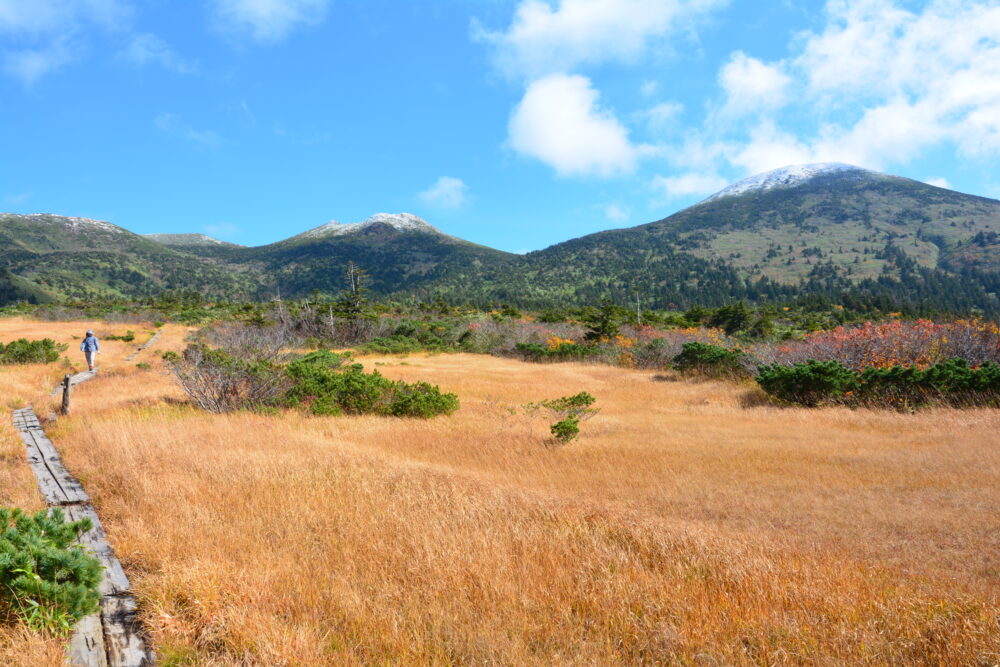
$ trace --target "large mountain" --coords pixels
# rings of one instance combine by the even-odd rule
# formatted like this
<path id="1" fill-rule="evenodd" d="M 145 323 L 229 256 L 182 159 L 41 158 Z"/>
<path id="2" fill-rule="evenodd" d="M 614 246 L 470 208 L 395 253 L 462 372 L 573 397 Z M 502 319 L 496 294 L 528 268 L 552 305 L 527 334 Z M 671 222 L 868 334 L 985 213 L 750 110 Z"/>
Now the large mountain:
<path id="1" fill-rule="evenodd" d="M 975 307 L 996 311 L 1000 280 L 1000 202 L 842 164 L 791 166 L 739 181 L 698 204 L 654 223 L 584 236 L 521 257 L 449 236 L 411 214 L 379 214 L 358 223 L 331 222 L 275 244 L 249 248 L 194 234 L 137 235 L 105 222 L 56 216 L 0 214 L 0 302 L 21 298 L 42 299 L 75 296 L 141 296 L 172 288 L 192 288 L 209 295 L 259 299 L 340 291 L 348 261 L 367 269 L 373 293 L 387 295 L 444 296 L 453 300 L 487 303 L 500 301 L 530 306 L 596 302 L 605 296 L 630 301 L 636 292 L 650 306 L 716 305 L 737 299 L 774 300 L 817 294 L 887 307 L 896 304 L 964 310 Z"/>
<path id="2" fill-rule="evenodd" d="M 495 279 L 504 292 L 529 297 L 552 290 L 592 301 L 602 293 L 625 299 L 636 289 L 658 304 L 720 303 L 740 298 L 782 298 L 804 293 L 885 295 L 911 303 L 930 301 L 938 308 L 996 305 L 989 293 L 1000 290 L 1000 201 L 960 193 L 907 179 L 840 164 L 818 164 L 787 167 L 737 182 L 700 203 L 661 220 L 632 228 L 602 232 L 561 243 L 527 256 L 528 266 L 515 276 Z"/>
<path id="3" fill-rule="evenodd" d="M 0 300 L 28 299 L 38 301 L 69 298 L 130 297 L 149 295 L 169 289 L 188 288 L 213 296 L 251 296 L 255 283 L 244 274 L 220 263 L 201 259 L 175 250 L 104 221 L 42 214 L 26 215 L 0 214 Z"/>

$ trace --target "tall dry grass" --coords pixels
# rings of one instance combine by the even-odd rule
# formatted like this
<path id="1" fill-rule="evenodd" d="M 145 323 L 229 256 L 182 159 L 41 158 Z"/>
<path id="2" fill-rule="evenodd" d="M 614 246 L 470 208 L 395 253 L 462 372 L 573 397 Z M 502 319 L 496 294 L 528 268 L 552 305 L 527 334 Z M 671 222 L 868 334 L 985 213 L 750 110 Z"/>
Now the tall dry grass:
<path id="1" fill-rule="evenodd" d="M 129 328 L 137 334 L 133 343 L 102 340 L 102 354 L 98 356 L 98 367 L 113 374 L 126 366 L 134 369 L 134 364 L 156 358 L 153 349 L 143 353 L 131 364 L 126 364 L 122 359 L 151 337 L 154 329 L 149 325 L 122 325 L 88 321 L 72 322 L 44 322 L 20 318 L 0 318 L 0 342 L 7 343 L 18 338 L 38 339 L 51 338 L 68 348 L 58 363 L 20 366 L 0 366 L 0 405 L 4 413 L 0 418 L 0 505 L 18 507 L 31 511 L 43 510 L 45 503 L 38 490 L 37 483 L 26 461 L 24 445 L 12 424 L 11 414 L 14 409 L 33 405 L 43 422 L 56 406 L 57 399 L 53 400 L 49 394 L 63 375 L 85 369 L 85 363 L 79 349 L 80 342 L 87 329 L 93 328 L 100 338 L 110 334 L 124 335 Z M 63 654 L 63 640 L 37 635 L 15 624 L 0 625 L 0 664 L 36 667 L 60 664 Z M 167 325 L 160 339 L 166 349 L 173 349 L 180 345 L 189 328 Z"/>
<path id="2" fill-rule="evenodd" d="M 189 408 L 161 368 L 112 367 L 76 392 L 74 415 L 49 427 L 70 468 L 84 481 L 140 597 L 143 617 L 164 660 L 212 665 L 444 663 L 549 664 L 993 664 L 1000 660 L 1000 459 L 997 410 L 932 410 L 914 415 L 846 409 L 780 409 L 763 405 L 752 387 L 712 382 L 694 383 L 605 366 L 536 365 L 473 355 L 362 359 L 391 378 L 431 381 L 459 394 L 464 407 L 452 417 L 418 421 L 366 417 L 310 418 L 295 413 L 208 415 Z M 583 425 L 583 438 L 560 449 L 547 446 L 547 420 L 523 414 L 518 405 L 583 390 L 597 396 L 601 414 Z M 184 332 L 164 343 L 180 348 Z"/>
<path id="3" fill-rule="evenodd" d="M 163 654 L 207 664 L 277 664 L 443 662 L 523 664 L 645 662 L 972 664 L 997 660 L 1000 463 L 994 438 L 1000 419 L 995 411 L 930 411 L 912 416 L 881 412 L 755 408 L 751 389 L 728 384 L 656 381 L 651 373 L 584 365 L 541 366 L 467 355 L 364 360 L 391 377 L 435 382 L 463 397 L 463 409 L 453 417 L 419 422 L 373 418 L 308 418 L 295 414 L 209 416 L 176 404 L 179 392 L 156 373 L 129 372 L 96 380 L 80 396 L 78 417 L 58 424 L 54 434 L 71 467 L 85 479 L 141 596 L 146 619 Z M 509 412 L 524 402 L 585 390 L 597 396 L 602 409 L 579 441 L 558 450 L 545 445 L 547 421 Z"/>

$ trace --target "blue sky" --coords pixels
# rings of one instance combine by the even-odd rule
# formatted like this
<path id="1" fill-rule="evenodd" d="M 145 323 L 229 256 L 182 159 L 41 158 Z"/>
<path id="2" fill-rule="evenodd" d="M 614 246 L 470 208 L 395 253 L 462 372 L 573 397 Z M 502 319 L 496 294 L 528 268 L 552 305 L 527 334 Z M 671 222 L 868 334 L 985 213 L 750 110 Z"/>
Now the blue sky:
<path id="1" fill-rule="evenodd" d="M 408 2 L 397 0 L 0 0 L 0 211 L 47 212 L 108 220 L 137 232 L 200 232 L 249 246 L 273 242 L 330 221 L 357 221 L 380 212 L 414 212 L 448 233 L 513 252 L 536 249 L 583 234 L 658 220 L 747 175 L 793 163 L 843 161 L 1000 199 L 1000 2 L 877 0 L 782 1 L 720 0 L 467 0 Z"/>

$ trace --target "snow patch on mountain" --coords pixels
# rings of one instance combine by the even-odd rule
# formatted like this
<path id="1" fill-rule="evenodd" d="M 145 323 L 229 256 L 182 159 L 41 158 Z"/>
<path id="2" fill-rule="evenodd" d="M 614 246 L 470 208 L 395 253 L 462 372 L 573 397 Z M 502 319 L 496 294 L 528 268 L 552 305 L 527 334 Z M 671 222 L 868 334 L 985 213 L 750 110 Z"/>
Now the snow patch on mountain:
<path id="1" fill-rule="evenodd" d="M 835 173 L 854 172 L 859 174 L 874 173 L 858 167 L 842 163 L 834 162 L 830 163 L 820 163 L 792 165 L 755 175 L 736 182 L 704 200 L 706 202 L 712 201 L 726 197 L 740 195 L 753 191 L 769 190 L 778 187 L 789 187 L 808 181 L 818 176 Z"/>
<path id="2" fill-rule="evenodd" d="M 93 219 L 74 217 L 58 216 L 50 214 L 38 213 L 22 216 L 26 218 L 42 222 L 49 222 L 56 221 L 76 230 L 97 229 L 108 232 L 120 234 L 128 232 L 126 230 L 110 223 Z"/>
<path id="3" fill-rule="evenodd" d="M 146 238 L 165 245 L 188 246 L 232 246 L 236 244 L 229 243 L 200 233 L 182 233 L 176 234 L 164 233 L 142 234 Z"/>
<path id="4" fill-rule="evenodd" d="M 377 224 L 387 225 L 399 231 L 412 231 L 441 234 L 440 231 L 422 219 L 415 215 L 407 213 L 392 214 L 386 213 L 378 213 L 363 221 L 347 223 L 332 221 L 299 235 L 297 238 L 315 238 L 344 235 L 358 232 Z"/>

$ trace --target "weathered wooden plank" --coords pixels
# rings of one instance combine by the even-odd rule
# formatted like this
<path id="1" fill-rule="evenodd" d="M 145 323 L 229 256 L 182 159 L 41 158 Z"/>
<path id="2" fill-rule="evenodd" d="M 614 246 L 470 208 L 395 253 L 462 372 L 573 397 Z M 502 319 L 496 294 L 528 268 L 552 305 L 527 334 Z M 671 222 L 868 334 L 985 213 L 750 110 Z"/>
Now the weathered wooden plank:
<path id="1" fill-rule="evenodd" d="M 131 361 L 141 352 L 146 349 L 154 343 L 160 336 L 161 333 L 158 329 L 154 334 L 147 342 L 141 345 L 130 355 L 125 358 L 124 361 Z"/>
<path id="2" fill-rule="evenodd" d="M 107 667 L 107 654 L 104 644 L 103 624 L 100 612 L 95 612 L 78 622 L 67 651 L 69 662 L 74 667 Z"/>
<path id="3" fill-rule="evenodd" d="M 61 505 L 76 503 L 85 503 L 91 501 L 78 480 L 65 468 L 55 447 L 40 428 L 31 428 L 21 431 L 31 437 L 42 463 L 58 489 L 57 493 L 45 496 L 50 503 Z"/>
<path id="4" fill-rule="evenodd" d="M 102 562 L 103 574 L 99 589 L 102 596 L 100 613 L 81 620 L 67 650 L 67 656 L 71 664 L 86 667 L 142 667 L 155 664 L 155 657 L 146 645 L 137 616 L 137 601 L 129 592 L 129 581 L 109 542 L 103 526 L 80 483 L 64 467 L 57 451 L 42 429 L 32 409 L 26 408 L 14 412 L 14 423 L 25 444 L 28 461 L 37 478 L 39 486 L 49 505 L 62 506 L 67 519 L 73 522 L 87 517 L 92 523 L 91 529 L 81 534 L 77 541 Z"/>
<path id="5" fill-rule="evenodd" d="M 70 383 L 71 387 L 94 378 L 98 371 L 97 367 L 92 371 L 84 371 L 71 376 Z M 53 390 L 50 396 L 55 397 L 59 396 L 63 390 L 63 385 L 61 381 Z"/>
<path id="6" fill-rule="evenodd" d="M 137 603 L 135 598 L 130 595 L 105 597 L 102 601 L 102 618 L 104 634 L 104 642 L 107 653 L 109 667 L 145 667 L 154 664 L 154 657 L 146 645 L 137 616 Z"/>
<path id="7" fill-rule="evenodd" d="M 104 575 L 100 584 L 100 591 L 103 596 L 120 594 L 130 590 L 130 583 L 124 571 L 111 546 L 104 528 L 93 507 L 88 504 L 64 507 L 66 518 L 74 522 L 84 518 L 89 518 L 93 525 L 92 529 L 82 534 L 79 538 L 79 543 L 100 560 L 104 568 Z"/>

